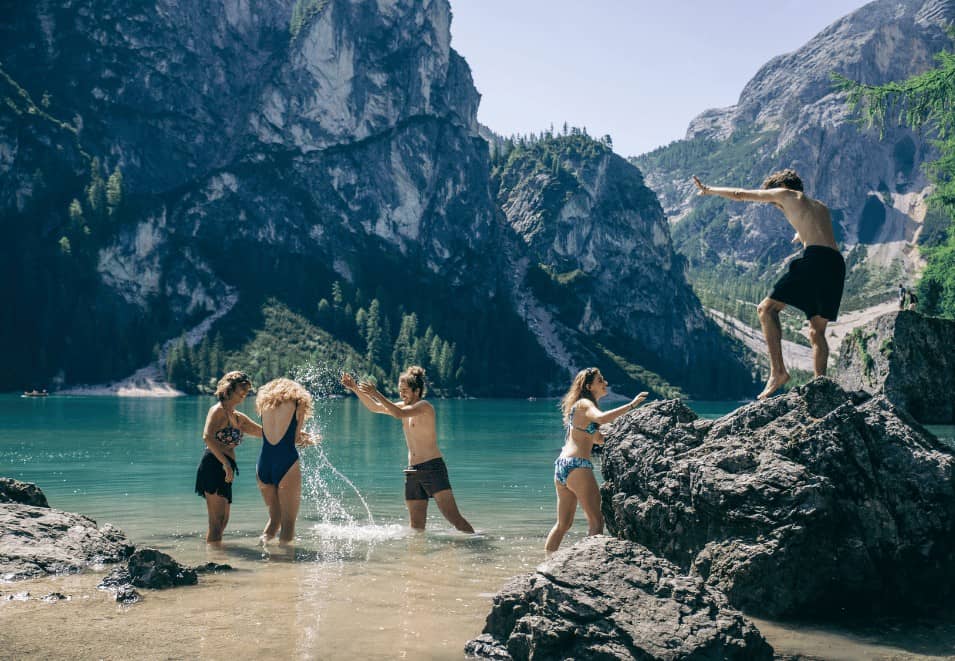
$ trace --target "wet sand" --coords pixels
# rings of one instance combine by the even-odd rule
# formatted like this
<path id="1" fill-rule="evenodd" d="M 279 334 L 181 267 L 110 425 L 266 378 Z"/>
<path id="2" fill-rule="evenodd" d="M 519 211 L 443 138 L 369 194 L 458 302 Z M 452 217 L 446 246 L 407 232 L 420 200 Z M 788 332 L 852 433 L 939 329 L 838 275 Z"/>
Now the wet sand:
<path id="1" fill-rule="evenodd" d="M 142 590 L 144 601 L 127 607 L 116 604 L 111 593 L 95 589 L 106 570 L 0 585 L 0 659 L 228 659 L 259 658 L 386 659 L 462 659 L 464 643 L 481 632 L 493 595 L 510 576 L 532 569 L 541 559 L 531 544 L 512 556 L 502 559 L 493 539 L 472 540 L 450 534 L 432 538 L 409 534 L 377 546 L 351 546 L 347 554 L 327 549 L 299 550 L 297 560 L 278 552 L 266 558 L 251 542 L 200 558 L 179 549 L 179 557 L 193 564 L 206 559 L 236 565 L 236 572 L 200 576 L 200 585 L 163 591 Z M 917 622 L 870 622 L 844 628 L 754 620 L 779 655 L 818 659 L 906 659 L 951 658 L 955 653 L 955 613 Z M 36 599 L 54 591 L 70 596 L 70 600 L 49 603 Z M 28 591 L 32 598 L 24 602 L 11 596 Z"/>

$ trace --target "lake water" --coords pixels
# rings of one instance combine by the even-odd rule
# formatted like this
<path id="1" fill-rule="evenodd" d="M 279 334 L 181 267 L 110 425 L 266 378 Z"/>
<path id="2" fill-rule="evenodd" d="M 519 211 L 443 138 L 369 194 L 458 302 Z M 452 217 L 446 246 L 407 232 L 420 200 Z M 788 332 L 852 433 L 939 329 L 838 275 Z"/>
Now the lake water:
<path id="1" fill-rule="evenodd" d="M 439 439 L 460 509 L 480 534 L 472 537 L 454 532 L 431 504 L 426 535 L 412 534 L 407 526 L 402 473 L 407 454 L 398 421 L 366 411 L 354 398 L 318 400 L 313 424 L 324 436 L 323 446 L 302 451 L 304 490 L 295 551 L 263 548 L 256 541 L 268 518 L 254 479 L 260 439 L 248 438 L 237 450 L 239 469 L 224 550 L 209 550 L 203 542 L 207 518 L 203 500 L 194 494 L 195 469 L 202 452 L 201 429 L 211 398 L 138 399 L 87 397 L 24 398 L 0 395 L 0 474 L 40 485 L 54 508 L 81 513 L 122 528 L 137 546 L 154 545 L 188 565 L 212 560 L 232 564 L 239 571 L 205 578 L 197 588 L 148 593 L 143 603 L 127 608 L 115 606 L 88 575 L 49 578 L 0 588 L 5 595 L 25 588 L 36 594 L 57 590 L 74 598 L 59 604 L 0 601 L 0 642 L 38 656 L 194 658 L 240 658 L 270 654 L 328 658 L 461 658 L 465 641 L 481 632 L 492 596 L 510 576 L 532 570 L 543 558 L 543 541 L 554 520 L 555 500 L 551 466 L 564 440 L 556 400 L 435 400 Z M 57 615 L 55 627 L 68 627 L 68 644 L 42 636 L 50 617 L 82 606 L 86 615 L 65 621 Z M 735 408 L 735 403 L 691 403 L 702 416 L 714 417 Z M 572 545 L 587 532 L 580 514 L 564 545 Z M 954 427 L 935 427 L 938 435 L 955 440 Z M 20 618 L 15 632 L 8 619 L 27 610 L 33 618 Z M 251 401 L 241 408 L 253 415 Z M 111 648 L 121 640 L 125 651 Z"/>

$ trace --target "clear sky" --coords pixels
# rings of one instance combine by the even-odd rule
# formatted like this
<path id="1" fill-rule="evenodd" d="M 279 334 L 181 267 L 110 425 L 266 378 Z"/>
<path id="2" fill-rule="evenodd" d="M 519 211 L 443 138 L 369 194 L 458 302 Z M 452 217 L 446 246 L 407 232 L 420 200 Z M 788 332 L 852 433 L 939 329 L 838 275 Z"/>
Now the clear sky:
<path id="1" fill-rule="evenodd" d="M 476 85 L 482 96 L 478 119 L 499 134 L 538 132 L 552 124 L 586 126 L 590 136 L 612 135 L 615 151 L 624 156 L 637 155 L 683 137 L 690 120 L 705 109 L 734 105 L 745 83 L 772 57 L 795 50 L 831 23 L 867 3 L 861 0 L 722 0 L 714 3 L 697 0 L 452 0 L 452 46 L 469 62 Z"/>

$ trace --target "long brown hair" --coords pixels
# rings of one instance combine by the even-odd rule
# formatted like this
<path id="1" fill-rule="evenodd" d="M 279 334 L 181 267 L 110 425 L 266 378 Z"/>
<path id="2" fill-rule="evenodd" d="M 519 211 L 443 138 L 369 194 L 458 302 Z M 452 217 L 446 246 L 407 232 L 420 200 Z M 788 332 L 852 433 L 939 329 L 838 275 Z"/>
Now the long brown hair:
<path id="1" fill-rule="evenodd" d="M 564 420 L 569 420 L 571 410 L 580 399 L 587 399 L 596 404 L 596 400 L 590 390 L 591 385 L 600 373 L 599 369 L 595 367 L 589 367 L 578 372 L 567 392 L 561 400 L 561 409 Z"/>
<path id="2" fill-rule="evenodd" d="M 424 398 L 427 387 L 425 377 L 425 370 L 421 366 L 413 365 L 405 370 L 399 377 L 399 383 L 403 382 L 413 391 L 418 392 L 418 397 Z"/>

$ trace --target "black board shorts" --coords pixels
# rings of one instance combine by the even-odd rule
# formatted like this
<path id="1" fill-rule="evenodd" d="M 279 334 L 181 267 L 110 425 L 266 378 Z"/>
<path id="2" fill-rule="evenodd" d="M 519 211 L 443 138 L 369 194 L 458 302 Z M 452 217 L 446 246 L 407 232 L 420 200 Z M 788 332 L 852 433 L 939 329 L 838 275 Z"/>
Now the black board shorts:
<path id="1" fill-rule="evenodd" d="M 232 484 L 225 481 L 226 473 L 221 463 L 212 452 L 207 449 L 201 459 L 197 471 L 195 490 L 198 495 L 204 498 L 206 493 L 212 493 L 226 498 L 231 505 L 232 501 Z M 227 456 L 236 476 L 239 472 L 236 462 L 232 458 Z"/>
<path id="2" fill-rule="evenodd" d="M 790 263 L 788 272 L 775 284 L 769 298 L 797 308 L 804 312 L 808 320 L 817 315 L 831 321 L 836 321 L 841 302 L 846 274 L 845 260 L 837 250 L 824 246 L 812 245 L 805 248 L 803 255 Z"/>
<path id="3" fill-rule="evenodd" d="M 405 471 L 405 500 L 425 500 L 437 493 L 451 488 L 446 464 L 441 456 L 426 462 L 410 466 Z"/>

